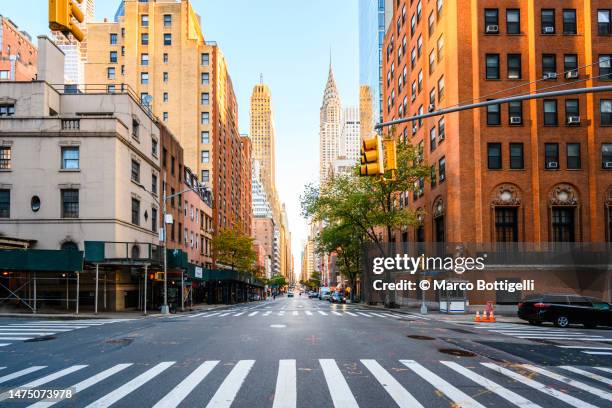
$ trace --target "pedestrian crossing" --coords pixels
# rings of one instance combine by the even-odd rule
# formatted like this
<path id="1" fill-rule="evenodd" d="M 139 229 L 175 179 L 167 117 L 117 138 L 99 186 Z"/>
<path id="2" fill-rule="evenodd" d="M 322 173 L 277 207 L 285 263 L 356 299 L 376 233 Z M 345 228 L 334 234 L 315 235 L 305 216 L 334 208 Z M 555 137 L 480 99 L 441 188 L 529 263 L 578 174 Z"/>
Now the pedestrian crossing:
<path id="1" fill-rule="evenodd" d="M 203 312 L 187 315 L 169 316 L 170 319 L 188 320 L 196 318 L 236 318 L 240 317 L 245 318 L 276 317 L 298 318 L 301 317 L 341 317 L 354 318 L 358 317 L 392 319 L 402 319 L 411 320 L 415 319 L 422 320 L 429 320 L 429 318 L 417 315 L 382 312 L 360 311 L 348 311 L 340 309 L 336 310 L 331 309 L 321 310 L 256 310 L 252 311 L 248 310 L 236 309 L 238 310 L 229 310 L 214 312 Z"/>
<path id="2" fill-rule="evenodd" d="M 15 342 L 30 341 L 34 341 L 48 336 L 52 336 L 76 330 L 113 323 L 131 320 L 133 319 L 90 319 L 86 320 L 50 320 L 22 321 L 14 324 L 14 320 L 0 322 L 0 347 L 7 347 Z"/>
<path id="3" fill-rule="evenodd" d="M 487 324 L 477 324 L 473 326 L 476 329 L 488 331 L 492 333 L 500 334 L 522 339 L 552 340 L 553 341 L 565 340 L 574 341 L 587 341 L 608 342 L 612 343 L 612 339 L 599 334 L 594 334 L 579 330 L 574 329 L 550 327 L 532 326 L 528 326 L 520 324 L 489 323 Z"/>
<path id="4" fill-rule="evenodd" d="M 324 358 L 307 362 L 290 359 L 259 363 L 255 360 L 222 361 L 214 360 L 182 362 L 164 361 L 148 365 L 127 362 L 101 367 L 85 364 L 78 364 L 53 368 L 45 366 L 19 367 L 0 367 L 1 403 L 8 400 L 14 390 L 43 389 L 72 389 L 70 405 L 94 408 L 116 406 L 133 406 L 129 398 L 138 398 L 138 406 L 160 408 L 190 406 L 195 402 L 208 408 L 221 408 L 255 406 L 250 397 L 259 392 L 271 397 L 267 399 L 273 408 L 294 408 L 298 406 L 311 406 L 309 399 L 314 393 L 329 401 L 324 405 L 339 408 L 368 407 L 369 395 L 378 395 L 378 406 L 397 406 L 403 408 L 420 408 L 434 406 L 448 406 L 468 408 L 515 406 L 523 408 L 551 407 L 560 401 L 572 407 L 591 408 L 612 406 L 612 369 L 607 367 L 581 366 L 541 366 L 529 364 L 508 364 L 485 362 L 433 361 L 421 362 L 411 359 L 389 360 L 363 359 L 352 362 Z M 46 408 L 62 402 L 62 398 L 50 400 L 10 400 L 13 405 Z M 265 376 L 276 378 L 267 388 L 256 380 Z M 367 381 L 367 389 L 360 385 L 359 381 Z M 268 364 L 273 364 L 274 370 L 270 372 Z M 433 400 L 444 403 L 431 405 Z"/>

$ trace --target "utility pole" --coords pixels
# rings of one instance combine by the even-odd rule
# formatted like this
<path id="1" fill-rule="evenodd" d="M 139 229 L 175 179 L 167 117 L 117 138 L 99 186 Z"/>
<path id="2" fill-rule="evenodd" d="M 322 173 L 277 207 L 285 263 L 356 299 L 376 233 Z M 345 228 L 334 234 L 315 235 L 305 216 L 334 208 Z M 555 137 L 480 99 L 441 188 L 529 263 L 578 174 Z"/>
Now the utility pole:
<path id="1" fill-rule="evenodd" d="M 163 200 L 163 220 L 162 218 L 163 226 L 163 261 L 164 281 L 163 300 L 163 304 L 161 310 L 161 314 L 169 314 L 169 309 L 167 301 L 167 225 L 166 221 L 167 211 L 167 205 L 166 184 L 166 174 L 164 171 L 162 196 Z"/>

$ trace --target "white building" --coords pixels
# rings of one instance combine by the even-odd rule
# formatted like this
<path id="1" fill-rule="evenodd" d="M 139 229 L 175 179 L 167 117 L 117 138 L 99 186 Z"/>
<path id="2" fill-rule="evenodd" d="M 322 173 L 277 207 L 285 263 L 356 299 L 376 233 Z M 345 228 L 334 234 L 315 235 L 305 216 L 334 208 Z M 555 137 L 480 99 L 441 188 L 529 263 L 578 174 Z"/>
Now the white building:
<path id="1" fill-rule="evenodd" d="M 347 107 L 343 109 L 342 124 L 342 130 L 339 149 L 339 157 L 351 161 L 356 164 L 360 157 L 360 115 L 358 107 Z"/>

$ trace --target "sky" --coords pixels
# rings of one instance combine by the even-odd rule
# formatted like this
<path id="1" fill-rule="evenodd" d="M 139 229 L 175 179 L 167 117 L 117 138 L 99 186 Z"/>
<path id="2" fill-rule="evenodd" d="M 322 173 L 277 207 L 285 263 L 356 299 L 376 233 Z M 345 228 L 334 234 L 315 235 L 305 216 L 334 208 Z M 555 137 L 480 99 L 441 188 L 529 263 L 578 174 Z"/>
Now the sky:
<path id="1" fill-rule="evenodd" d="M 358 0 L 192 0 L 193 7 L 201 17 L 202 29 L 206 41 L 217 41 L 227 60 L 239 106 L 239 127 L 241 133 L 249 133 L 249 104 L 251 91 L 262 73 L 264 82 L 271 88 L 276 133 L 277 185 L 282 201 L 286 203 L 296 271 L 300 270 L 302 245 L 307 236 L 307 223 L 300 217 L 299 198 L 305 184 L 318 181 L 319 153 L 319 113 L 331 55 L 335 78 L 344 106 L 358 106 Z M 34 37 L 48 32 L 47 0 L 0 0 L 0 14 L 8 17 Z M 97 0 L 95 6 L 96 21 L 113 16 L 120 0 Z"/>

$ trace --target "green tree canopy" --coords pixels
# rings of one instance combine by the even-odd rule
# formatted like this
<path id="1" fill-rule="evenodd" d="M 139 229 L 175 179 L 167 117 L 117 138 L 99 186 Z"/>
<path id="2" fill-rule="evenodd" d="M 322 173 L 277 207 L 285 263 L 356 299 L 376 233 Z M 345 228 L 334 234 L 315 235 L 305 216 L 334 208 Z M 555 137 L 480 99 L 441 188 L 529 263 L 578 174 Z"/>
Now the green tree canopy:
<path id="1" fill-rule="evenodd" d="M 228 229 L 222 229 L 213 237 L 212 244 L 213 251 L 217 263 L 229 266 L 234 270 L 251 273 L 255 272 L 257 255 L 253 247 L 254 239 L 237 231 Z"/>

